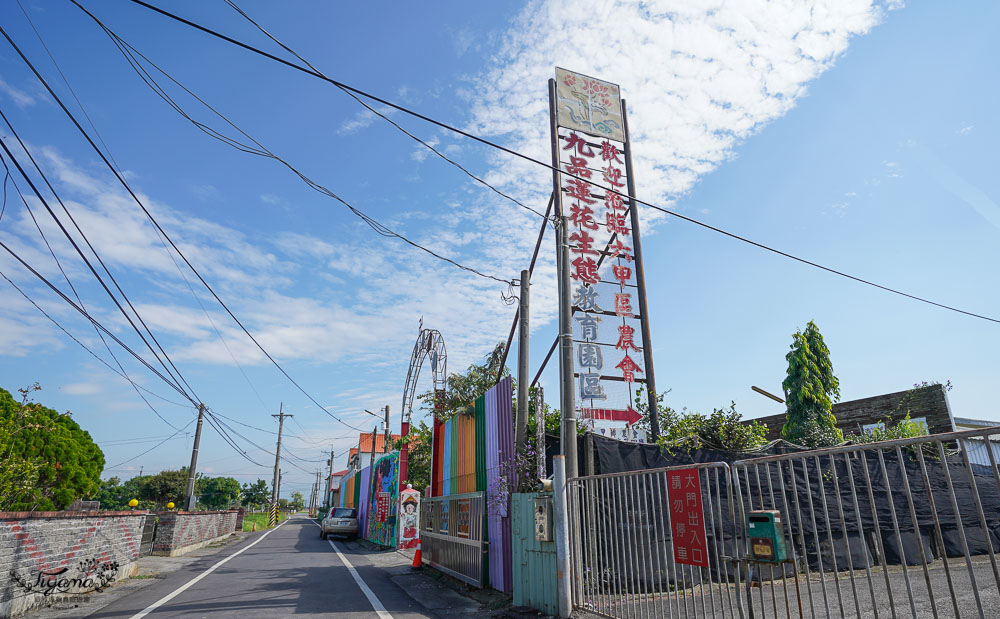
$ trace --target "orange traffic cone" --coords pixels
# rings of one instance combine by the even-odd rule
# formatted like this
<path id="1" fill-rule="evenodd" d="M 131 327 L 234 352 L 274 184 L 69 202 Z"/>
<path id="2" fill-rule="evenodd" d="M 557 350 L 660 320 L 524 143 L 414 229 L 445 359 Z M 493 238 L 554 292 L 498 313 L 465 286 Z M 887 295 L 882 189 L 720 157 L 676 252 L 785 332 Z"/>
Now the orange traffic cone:
<path id="1" fill-rule="evenodd" d="M 421 543 L 419 539 L 418 540 L 417 548 L 416 550 L 411 567 L 413 569 L 422 569 L 422 564 Z"/>
<path id="2" fill-rule="evenodd" d="M 256 522 L 253 522 L 252 525 L 252 532 L 256 532 L 257 528 L 256 526 Z"/>

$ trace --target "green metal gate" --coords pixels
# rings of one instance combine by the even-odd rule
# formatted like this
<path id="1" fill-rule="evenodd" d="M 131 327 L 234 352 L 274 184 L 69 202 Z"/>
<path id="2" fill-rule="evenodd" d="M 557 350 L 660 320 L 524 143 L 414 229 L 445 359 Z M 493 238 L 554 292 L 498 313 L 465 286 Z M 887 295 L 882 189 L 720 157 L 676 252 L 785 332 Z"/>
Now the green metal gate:
<path id="1" fill-rule="evenodd" d="M 556 542 L 541 542 L 536 540 L 535 533 L 534 505 L 535 498 L 539 496 L 552 496 L 529 493 L 512 495 L 513 569 L 513 601 L 515 606 L 525 606 L 537 609 L 548 615 L 558 615 L 556 549 Z"/>

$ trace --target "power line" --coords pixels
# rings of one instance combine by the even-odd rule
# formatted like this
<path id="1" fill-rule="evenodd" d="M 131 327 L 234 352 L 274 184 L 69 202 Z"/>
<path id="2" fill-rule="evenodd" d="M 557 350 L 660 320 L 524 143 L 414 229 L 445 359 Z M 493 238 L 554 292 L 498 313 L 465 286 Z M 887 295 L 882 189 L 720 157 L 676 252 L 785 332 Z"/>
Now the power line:
<path id="1" fill-rule="evenodd" d="M 24 7 L 21 0 L 16 0 L 21 11 L 52 63 L 64 83 L 83 113 L 88 122 L 117 168 L 121 170 L 114 158 L 109 147 L 107 145 L 77 94 L 70 84 L 64 73 L 31 18 L 29 13 Z"/>
<path id="2" fill-rule="evenodd" d="M 189 406 L 182 403 L 174 402 L 139 385 L 125 374 L 120 372 L 114 368 L 73 335 L 49 314 L 44 310 L 30 297 L 8 277 L 4 273 L 0 272 L 0 277 L 2 277 L 44 316 L 49 320 L 65 334 L 95 358 L 109 369 L 131 383 L 135 388 L 140 389 L 168 403 L 186 408 Z M 176 429 L 176 426 L 174 426 L 161 417 L 165 423 Z M 153 410 L 159 417 L 159 414 L 154 408 Z"/>
<path id="3" fill-rule="evenodd" d="M 149 449 L 129 459 L 112 466 L 113 467 L 105 467 L 104 471 L 111 470 L 133 461 L 147 454 L 156 449 L 179 434 L 193 423 L 194 419 L 192 419 L 184 426 L 172 435 L 158 443 Z"/>
<path id="4" fill-rule="evenodd" d="M 563 171 L 547 163 L 415 111 L 331 78 L 313 69 L 301 66 L 150 4 L 141 0 L 131 0 L 131 2 L 244 49 L 327 82 L 341 89 L 395 109 L 409 115 L 513 156 L 582 181 L 589 182 L 584 178 Z M 611 190 L 615 194 L 656 210 L 764 250 L 818 269 L 894 294 L 944 309 L 1000 324 L 1000 319 L 975 313 L 920 297 L 852 275 L 788 253 L 725 230 L 622 192 Z M 79 6 L 77 0 L 70 0 Z"/>
<path id="5" fill-rule="evenodd" d="M 54 292 L 97 327 L 106 335 L 110 337 L 117 343 L 168 385 L 197 407 L 197 403 L 191 397 L 172 381 L 168 379 L 147 361 L 139 355 L 87 312 L 76 304 L 66 295 L 2 241 L 0 241 L 0 247 L 6 251 L 23 266 L 44 283 Z M 10 279 L 5 276 L 3 277 L 9 281 Z"/>
<path id="6" fill-rule="evenodd" d="M 226 428 L 231 432 L 265 453 L 272 455 L 275 453 L 259 445 L 238 432 L 226 423 L 218 419 L 214 420 Z M 299 466 L 292 460 L 290 460 L 282 456 L 281 460 L 285 460 L 288 464 L 297 468 L 307 473 L 311 474 L 311 472 Z M 215 414 L 209 410 L 209 416 L 215 418 Z M 254 464 L 258 464 L 258 466 L 265 466 L 258 463 L 254 461 Z"/>
<path id="7" fill-rule="evenodd" d="M 352 429 L 360 431 L 360 429 L 350 425 L 328 411 L 311 395 L 302 388 L 258 341 L 228 307 L 183 253 L 153 216 L 144 204 L 96 145 L 93 140 L 75 117 L 68 109 L 44 78 L 2 27 L 0 25 L 0 31 L 27 65 L 94 150 L 123 186 L 153 224 L 216 300 L 251 340 L 293 385 L 311 401 L 328 415 L 342 424 Z M 6 147 L 1 140 L 0 145 Z"/>
<path id="8" fill-rule="evenodd" d="M 276 160 L 295 174 L 312 189 L 339 202 L 381 236 L 395 238 L 417 249 L 458 268 L 484 278 L 507 284 L 507 280 L 483 272 L 442 255 L 412 240 L 388 227 L 351 204 L 344 198 L 327 187 L 314 181 L 288 162 L 268 149 L 224 115 L 202 99 L 113 31 L 91 13 L 80 7 L 89 16 L 102 28 L 126 59 L 132 68 L 146 85 L 180 115 L 206 134 L 242 152 Z M 241 142 L 191 117 L 144 68 L 136 56 L 143 60 L 252 142 L 252 145 Z"/>
<path id="9" fill-rule="evenodd" d="M 193 390 L 183 377 L 137 311 L 87 237 L 70 213 L 27 147 L 0 108 L 0 116 L 9 128 L 19 144 L 63 209 L 87 245 L 126 303 L 167 361 L 163 361 L 110 289 L 75 240 L 55 213 L 15 156 L 10 150 L 4 140 L 0 140 L 0 146 L 17 169 L 59 228 L 119 310 L 149 349 L 173 380 L 179 379 L 194 394 Z M 0 26 L 0 30 L 6 37 L 6 33 Z M 170 368 L 177 374 L 175 378 Z"/>
<path id="10" fill-rule="evenodd" d="M 11 177 L 12 182 L 40 236 L 66 282 L 82 308 L 86 310 L 86 306 L 76 288 L 73 284 L 53 249 L 26 199 L 17 184 L 16 178 Z M 167 420 L 148 400 L 139 389 L 138 385 L 130 378 L 124 367 L 112 350 L 101 332 L 95 327 L 97 335 L 117 365 L 120 371 L 113 370 L 129 382 L 140 398 L 153 413 L 162 421 L 175 430 L 179 429 Z M 22 291 L 18 289 L 34 306 L 68 335 L 67 331 L 37 305 Z M 83 347 L 100 361 L 110 368 L 110 365 L 88 348 Z M 28 154 L 39 173 L 44 175 L 33 158 Z M 5 159 L 2 164 L 9 172 Z M 73 338 L 78 344 L 83 345 L 80 341 Z M 63 203 L 57 194 L 56 199 Z M 4 114 L 0 110 L 0 115 Z"/>
<path id="11" fill-rule="evenodd" d="M 518 206 L 542 218 L 547 218 L 544 214 L 512 197 L 473 173 L 441 152 L 432 145 L 416 136 L 348 90 L 342 89 L 348 95 L 370 112 L 376 115 L 453 166 L 457 168 L 477 182 L 483 185 L 502 197 L 512 202 Z M 321 71 L 294 50 L 282 42 L 264 28 L 231 0 L 225 0 L 230 6 L 272 41 L 304 63 L 317 74 L 323 75 Z"/>
<path id="12" fill-rule="evenodd" d="M 222 425 L 222 422 L 215 418 L 206 408 L 206 412 L 208 412 L 205 418 L 208 422 L 225 441 L 246 460 L 258 466 L 263 466 L 263 465 L 249 457 L 246 451 L 240 448 Z"/>
<path id="13" fill-rule="evenodd" d="M 122 173 L 122 169 L 115 160 L 112 152 L 75 91 L 50 50 L 44 39 L 20 0 L 17 0 L 19 7 L 67 88 L 70 92 L 97 138 L 103 146 L 118 173 Z M 224 345 L 246 381 L 262 405 L 266 407 L 258 391 L 233 353 L 226 340 L 191 285 L 190 281 L 178 264 L 172 252 L 170 252 L 158 231 L 154 229 L 158 239 L 173 264 L 185 283 L 214 330 Z M 76 294 L 78 301 L 82 302 Z"/>

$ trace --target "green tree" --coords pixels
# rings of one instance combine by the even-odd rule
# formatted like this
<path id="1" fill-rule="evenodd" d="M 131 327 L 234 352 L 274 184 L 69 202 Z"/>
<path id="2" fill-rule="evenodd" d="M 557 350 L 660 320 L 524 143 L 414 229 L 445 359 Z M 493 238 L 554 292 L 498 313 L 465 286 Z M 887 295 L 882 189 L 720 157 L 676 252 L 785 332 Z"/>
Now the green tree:
<path id="1" fill-rule="evenodd" d="M 248 507 L 259 507 L 270 503 L 271 497 L 271 491 L 266 481 L 262 479 L 258 479 L 254 484 L 244 483 L 241 492 L 241 501 L 243 506 Z"/>
<path id="2" fill-rule="evenodd" d="M 781 435 L 790 442 L 808 447 L 821 447 L 835 445 L 843 442 L 843 435 L 836 425 L 836 419 L 832 412 L 832 403 L 840 397 L 839 382 L 834 373 L 829 351 L 817 326 L 811 320 L 804 331 L 796 331 L 786 359 L 788 363 L 787 375 L 782 384 L 785 395 L 787 409 L 786 420 Z"/>
<path id="3" fill-rule="evenodd" d="M 40 389 L 36 383 L 33 387 L 21 389 L 22 400 L 19 404 L 13 400 L 9 393 L 0 389 L 0 465 L 0 511 L 13 510 L 15 506 L 20 506 L 31 500 L 41 466 L 41 461 L 37 458 L 14 458 L 15 442 L 21 433 L 32 430 L 31 424 L 27 422 L 28 395 L 32 391 Z"/>
<path id="4" fill-rule="evenodd" d="M 302 509 L 305 503 L 304 498 L 302 493 L 298 491 L 294 491 L 291 496 L 289 504 L 292 510 L 297 511 Z"/>
<path id="5" fill-rule="evenodd" d="M 483 364 L 472 363 L 463 374 L 452 374 L 448 377 L 447 388 L 439 397 L 432 391 L 419 395 L 418 400 L 441 419 L 446 419 L 458 413 L 467 412 L 477 399 L 494 386 L 500 377 L 510 375 L 509 369 L 505 364 L 501 369 L 501 363 L 505 346 L 505 342 L 500 342 L 484 359 Z"/>
<path id="6" fill-rule="evenodd" d="M 0 447 L 11 473 L 11 479 L 0 481 L 0 501 L 6 501 L 8 509 L 23 510 L 46 510 L 63 509 L 76 500 L 97 492 L 100 482 L 100 475 L 105 463 L 104 454 L 92 439 L 72 418 L 68 412 L 63 414 L 28 400 L 29 392 L 40 390 L 37 385 L 21 391 L 22 400 L 19 404 L 6 390 L 0 389 L 0 428 Z M 29 480 L 32 486 L 24 487 Z"/>
<path id="7" fill-rule="evenodd" d="M 173 502 L 178 506 L 182 505 L 186 492 L 188 477 L 188 470 L 186 466 L 178 470 L 163 471 L 155 475 L 147 477 L 142 484 L 139 498 L 154 503 L 157 509 L 164 509 L 168 502 Z"/>
<path id="8" fill-rule="evenodd" d="M 139 500 L 138 509 L 156 509 L 156 502 L 140 498 L 143 485 L 151 476 L 137 476 L 123 482 L 117 477 L 113 477 L 101 481 L 100 486 L 96 493 L 89 496 L 88 500 L 96 500 L 100 502 L 100 509 L 105 510 L 119 511 L 129 509 L 128 502 L 132 499 Z"/>
<path id="9" fill-rule="evenodd" d="M 399 450 L 405 443 L 409 444 L 407 456 L 407 478 L 404 482 L 412 484 L 413 488 L 421 492 L 430 484 L 431 472 L 432 429 L 424 420 L 420 420 L 417 424 L 412 424 L 407 435 L 401 438 L 394 444 L 393 449 Z"/>
<path id="10" fill-rule="evenodd" d="M 239 497 L 241 489 L 238 481 L 230 477 L 205 477 L 198 481 L 199 504 L 209 509 L 218 509 L 227 507 L 234 503 Z"/>

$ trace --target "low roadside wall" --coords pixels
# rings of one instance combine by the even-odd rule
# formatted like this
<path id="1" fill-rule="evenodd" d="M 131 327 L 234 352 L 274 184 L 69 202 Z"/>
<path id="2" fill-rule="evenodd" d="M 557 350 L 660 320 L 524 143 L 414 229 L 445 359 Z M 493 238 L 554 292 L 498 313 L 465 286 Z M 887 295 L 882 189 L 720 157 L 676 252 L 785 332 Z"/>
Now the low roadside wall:
<path id="1" fill-rule="evenodd" d="M 236 526 L 240 513 L 236 510 L 189 512 L 161 512 L 157 514 L 159 519 L 153 543 L 153 555 L 177 556 L 205 546 L 228 536 L 237 531 Z"/>
<path id="2" fill-rule="evenodd" d="M 147 515 L 146 511 L 102 512 L 0 512 L 0 618 L 11 617 L 61 598 L 98 593 L 115 582 L 129 578 L 136 570 L 143 525 Z"/>

